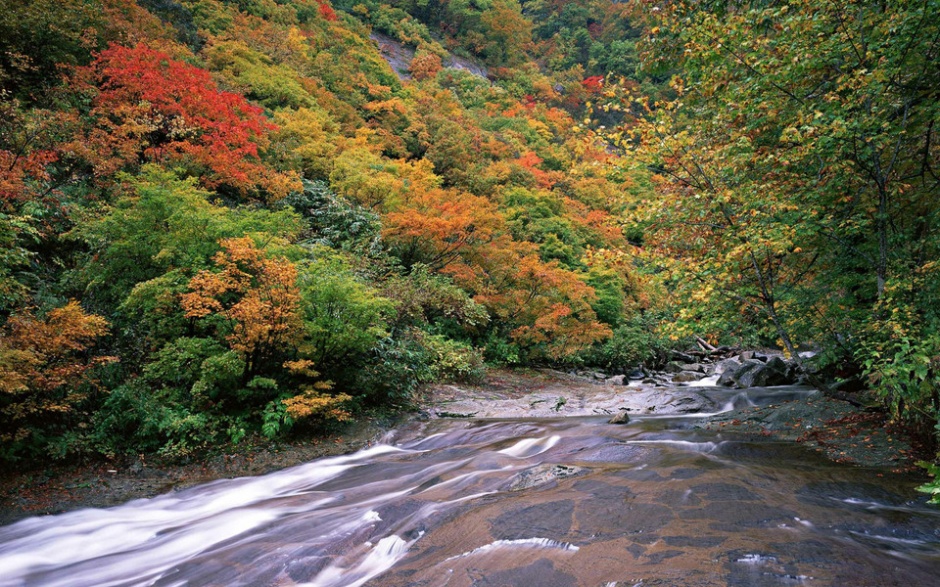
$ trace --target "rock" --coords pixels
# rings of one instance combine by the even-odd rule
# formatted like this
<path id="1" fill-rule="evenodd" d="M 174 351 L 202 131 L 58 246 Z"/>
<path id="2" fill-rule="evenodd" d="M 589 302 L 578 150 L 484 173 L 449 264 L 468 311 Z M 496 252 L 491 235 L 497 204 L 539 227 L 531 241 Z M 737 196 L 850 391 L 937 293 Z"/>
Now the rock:
<path id="1" fill-rule="evenodd" d="M 617 375 L 607 379 L 604 383 L 611 385 L 625 385 L 625 375 Z"/>
<path id="2" fill-rule="evenodd" d="M 789 365 L 787 363 L 782 357 L 778 356 L 772 356 L 767 359 L 766 363 L 768 368 L 772 368 L 784 372 L 788 369 Z"/>
<path id="3" fill-rule="evenodd" d="M 737 357 L 740 362 L 744 362 L 753 359 L 755 355 L 755 351 L 743 351 Z"/>
<path id="4" fill-rule="evenodd" d="M 690 371 L 682 371 L 672 377 L 672 381 L 677 383 L 686 382 L 699 381 L 704 375 L 701 373 Z"/>
<path id="5" fill-rule="evenodd" d="M 737 380 L 737 374 L 739 371 L 743 373 L 742 369 L 745 364 L 735 359 L 728 359 L 718 364 L 717 368 L 721 371 L 720 376 L 716 385 L 729 387 L 734 385 Z"/>
<path id="6" fill-rule="evenodd" d="M 602 381 L 607 379 L 607 375 L 605 373 L 601 372 L 595 372 L 591 373 L 591 377 L 596 380 Z"/>
<path id="7" fill-rule="evenodd" d="M 585 470 L 581 467 L 565 465 L 559 465 L 543 464 L 521 472 L 510 482 L 509 491 L 519 491 L 577 475 Z"/>
<path id="8" fill-rule="evenodd" d="M 747 362 L 734 373 L 735 384 L 738 388 L 783 385 L 793 382 L 788 375 L 789 367 L 785 361 L 778 356 L 768 358 L 767 363 L 761 363 L 758 358 Z"/>
<path id="9" fill-rule="evenodd" d="M 747 378 L 749 373 L 765 365 L 765 364 L 752 358 L 745 360 L 736 368 L 726 370 L 719 379 L 719 384 L 724 386 L 749 387 L 750 383 L 743 385 L 741 383 L 742 378 Z"/>
<path id="10" fill-rule="evenodd" d="M 628 379 L 633 380 L 641 380 L 646 378 L 647 376 L 646 372 L 641 369 L 636 369 L 627 375 Z"/>
<path id="11" fill-rule="evenodd" d="M 690 392 L 686 394 L 680 393 L 676 395 L 664 406 L 669 412 L 680 413 L 698 413 L 713 410 L 715 407 L 714 402 L 702 394 Z"/>
<path id="12" fill-rule="evenodd" d="M 741 366 L 741 362 L 737 361 L 738 360 L 732 358 L 721 361 L 715 365 L 715 371 L 721 374 L 731 371 L 732 372 Z"/>
<path id="13" fill-rule="evenodd" d="M 673 360 L 678 362 L 687 363 L 695 363 L 698 359 L 694 356 L 687 353 L 676 351 L 671 351 L 670 355 Z"/>
<path id="14" fill-rule="evenodd" d="M 699 373 L 703 373 L 703 374 L 707 371 L 707 367 L 700 363 L 693 363 L 689 364 L 682 364 L 682 371 L 685 371 Z"/>
<path id="15" fill-rule="evenodd" d="M 671 361 L 664 367 L 663 371 L 667 373 L 678 373 L 684 371 L 683 366 L 684 364 L 677 361 Z"/>
<path id="16" fill-rule="evenodd" d="M 626 424 L 630 422 L 629 414 L 625 411 L 621 411 L 608 420 L 608 424 Z"/>

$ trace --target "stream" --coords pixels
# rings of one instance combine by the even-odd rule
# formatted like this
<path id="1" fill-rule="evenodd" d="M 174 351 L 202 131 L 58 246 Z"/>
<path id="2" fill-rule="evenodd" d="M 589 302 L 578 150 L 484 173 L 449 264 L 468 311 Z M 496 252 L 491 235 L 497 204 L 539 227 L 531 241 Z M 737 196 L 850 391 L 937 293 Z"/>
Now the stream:
<path id="1" fill-rule="evenodd" d="M 836 464 L 797 444 L 744 438 L 699 427 L 705 415 L 635 416 L 628 425 L 608 425 L 606 416 L 533 419 L 437 419 L 411 424 L 388 435 L 383 442 L 352 455 L 323 459 L 260 477 L 223 480 L 112 508 L 27 519 L 0 529 L 0 586 L 303 586 L 312 587 L 405 586 L 556 587 L 825 585 L 843 587 L 940 585 L 940 513 L 912 490 L 918 480 L 880 470 Z M 736 390 L 708 389 L 719 405 L 766 405 L 813 392 L 797 387 Z"/>

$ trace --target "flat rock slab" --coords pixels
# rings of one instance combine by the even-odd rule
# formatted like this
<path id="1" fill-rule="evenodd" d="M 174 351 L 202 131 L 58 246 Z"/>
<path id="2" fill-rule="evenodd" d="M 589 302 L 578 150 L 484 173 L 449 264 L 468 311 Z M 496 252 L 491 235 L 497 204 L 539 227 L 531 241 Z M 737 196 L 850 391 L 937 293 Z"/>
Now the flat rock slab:
<path id="1" fill-rule="evenodd" d="M 550 418 L 603 415 L 612 416 L 625 411 L 631 414 L 683 414 L 714 411 L 717 407 L 711 399 L 693 387 L 662 387 L 654 385 L 619 385 L 603 382 L 595 382 L 549 370 L 523 372 L 499 372 L 482 386 L 436 385 L 429 389 L 423 407 L 433 417 L 491 419 L 514 418 Z"/>

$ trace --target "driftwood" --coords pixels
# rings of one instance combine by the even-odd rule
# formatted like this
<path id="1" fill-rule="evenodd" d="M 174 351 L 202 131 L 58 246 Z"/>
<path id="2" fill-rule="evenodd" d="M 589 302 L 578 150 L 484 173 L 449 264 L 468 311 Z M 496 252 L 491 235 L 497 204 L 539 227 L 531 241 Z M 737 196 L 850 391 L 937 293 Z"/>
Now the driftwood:
<path id="1" fill-rule="evenodd" d="M 696 341 L 703 351 L 706 351 L 710 353 L 716 351 L 716 347 L 710 344 L 702 338 L 698 336 L 695 336 Z"/>

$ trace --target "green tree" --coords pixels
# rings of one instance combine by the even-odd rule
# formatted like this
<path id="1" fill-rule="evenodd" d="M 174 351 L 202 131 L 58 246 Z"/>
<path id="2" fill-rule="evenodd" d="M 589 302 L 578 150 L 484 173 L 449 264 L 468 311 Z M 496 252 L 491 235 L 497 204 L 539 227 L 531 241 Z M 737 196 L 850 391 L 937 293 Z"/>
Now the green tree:
<path id="1" fill-rule="evenodd" d="M 665 198 L 650 216 L 653 239 L 674 262 L 675 279 L 699 307 L 709 307 L 717 296 L 737 315 L 724 318 L 739 322 L 741 314 L 764 320 L 791 354 L 801 340 L 824 343 L 832 355 L 866 367 L 876 390 L 895 406 L 900 392 L 906 399 L 897 411 L 909 414 L 927 410 L 936 415 L 936 384 L 921 385 L 918 376 L 899 387 L 884 384 L 887 354 L 912 367 L 914 375 L 934 372 L 930 358 L 923 368 L 915 363 L 936 354 L 929 337 L 921 337 L 936 326 L 937 254 L 938 153 L 933 135 L 940 115 L 938 53 L 937 1 L 876 3 L 842 0 L 835 2 L 716 2 L 698 6 L 675 2 L 652 14 L 644 49 L 648 60 L 678 64 L 683 72 L 671 83 L 678 97 L 670 103 L 639 103 L 648 115 L 637 131 Z M 905 339 L 922 341 L 921 352 L 893 351 Z M 690 323 L 702 317 L 689 305 L 684 314 Z"/>

